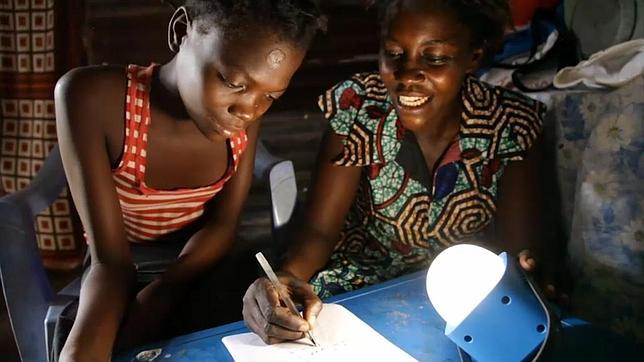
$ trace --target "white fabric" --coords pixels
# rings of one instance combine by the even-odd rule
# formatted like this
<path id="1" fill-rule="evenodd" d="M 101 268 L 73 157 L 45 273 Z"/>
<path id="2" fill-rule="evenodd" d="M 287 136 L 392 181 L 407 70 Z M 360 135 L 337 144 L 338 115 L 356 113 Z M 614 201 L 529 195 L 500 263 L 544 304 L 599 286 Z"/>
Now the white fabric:
<path id="1" fill-rule="evenodd" d="M 589 88 L 597 89 L 606 88 L 614 88 L 625 84 L 644 73 L 644 39 L 637 39 L 616 45 L 605 50 L 595 53 L 587 60 L 581 62 L 573 67 L 567 67 L 560 70 L 555 77 L 553 81 L 554 86 L 558 88 L 567 88 L 579 85 L 583 85 Z"/>

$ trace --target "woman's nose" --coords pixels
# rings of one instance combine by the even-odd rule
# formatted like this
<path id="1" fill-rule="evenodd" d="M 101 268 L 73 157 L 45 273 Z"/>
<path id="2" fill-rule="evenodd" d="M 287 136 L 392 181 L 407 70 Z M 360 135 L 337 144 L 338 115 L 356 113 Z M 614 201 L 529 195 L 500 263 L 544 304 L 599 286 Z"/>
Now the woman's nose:
<path id="1" fill-rule="evenodd" d="M 403 83 L 419 83 L 425 81 L 426 79 L 424 71 L 418 65 L 415 61 L 409 59 L 408 61 L 402 62 L 395 73 L 397 80 Z"/>

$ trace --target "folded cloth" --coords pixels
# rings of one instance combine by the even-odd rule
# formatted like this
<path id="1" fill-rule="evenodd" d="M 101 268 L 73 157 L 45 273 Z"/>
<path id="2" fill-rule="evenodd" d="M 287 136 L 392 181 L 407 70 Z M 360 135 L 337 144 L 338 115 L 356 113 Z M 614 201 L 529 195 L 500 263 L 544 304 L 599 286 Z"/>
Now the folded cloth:
<path id="1" fill-rule="evenodd" d="M 587 60 L 581 62 L 573 67 L 565 67 L 558 72 L 553 81 L 554 86 L 558 88 L 567 88 L 576 86 L 581 84 L 589 88 L 599 89 L 600 88 L 615 88 L 625 84 L 644 73 L 644 39 L 636 39 L 616 45 L 594 54 Z"/>

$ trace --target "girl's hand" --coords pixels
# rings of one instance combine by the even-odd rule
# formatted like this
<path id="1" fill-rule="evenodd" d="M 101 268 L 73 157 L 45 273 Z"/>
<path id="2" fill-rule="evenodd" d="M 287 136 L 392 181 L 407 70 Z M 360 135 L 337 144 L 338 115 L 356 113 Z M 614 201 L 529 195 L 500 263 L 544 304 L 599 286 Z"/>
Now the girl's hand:
<path id="1" fill-rule="evenodd" d="M 563 306 L 567 306 L 569 303 L 569 296 L 565 289 L 565 281 L 561 276 L 562 273 L 556 273 L 554 268 L 558 267 L 552 263 L 545 263 L 541 265 L 527 248 L 518 254 L 518 260 L 520 265 L 523 270 L 533 275 L 536 275 L 541 289 L 548 300 L 555 302 Z M 559 274 L 559 279 L 561 280 L 556 281 L 556 275 Z"/>
<path id="2" fill-rule="evenodd" d="M 312 329 L 314 322 L 322 308 L 322 303 L 309 284 L 290 275 L 279 275 L 280 282 L 285 286 L 287 292 L 295 303 L 303 306 L 303 318 L 292 314 L 279 299 L 278 292 L 270 281 L 266 278 L 259 278 L 249 287 L 243 299 L 243 317 L 247 326 L 267 344 L 272 344 L 290 340 L 296 340 L 304 337 L 306 332 Z"/>

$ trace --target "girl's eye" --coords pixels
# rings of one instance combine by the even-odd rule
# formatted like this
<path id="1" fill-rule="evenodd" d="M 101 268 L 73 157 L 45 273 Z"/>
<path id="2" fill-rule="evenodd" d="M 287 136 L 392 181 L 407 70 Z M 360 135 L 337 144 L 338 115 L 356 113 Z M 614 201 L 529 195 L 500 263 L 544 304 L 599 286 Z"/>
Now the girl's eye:
<path id="1" fill-rule="evenodd" d="M 244 85 L 240 85 L 232 83 L 233 82 L 226 81 L 226 86 L 229 88 L 239 90 L 245 90 L 245 86 Z"/>
<path id="2" fill-rule="evenodd" d="M 269 101 L 274 102 L 278 100 L 279 98 L 269 94 L 266 95 L 266 96 Z"/>
<path id="3" fill-rule="evenodd" d="M 385 55 L 390 58 L 395 59 L 400 58 L 403 54 L 403 52 L 398 50 L 385 50 Z"/>
<path id="4" fill-rule="evenodd" d="M 245 85 L 236 84 L 231 82 L 224 77 L 223 74 L 220 74 L 220 78 L 228 88 L 239 90 L 245 90 Z"/>

